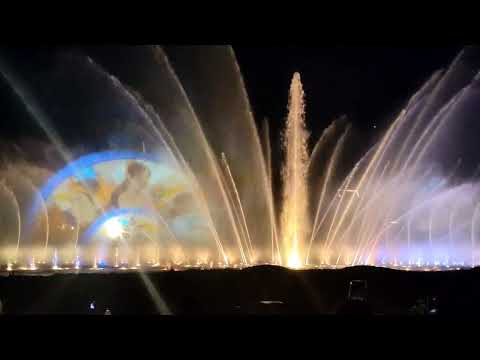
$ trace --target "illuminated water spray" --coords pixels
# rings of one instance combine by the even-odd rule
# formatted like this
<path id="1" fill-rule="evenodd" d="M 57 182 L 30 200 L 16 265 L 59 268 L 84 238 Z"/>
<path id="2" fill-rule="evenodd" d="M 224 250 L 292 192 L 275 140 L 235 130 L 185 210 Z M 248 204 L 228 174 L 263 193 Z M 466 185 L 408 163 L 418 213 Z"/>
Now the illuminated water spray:
<path id="1" fill-rule="evenodd" d="M 15 251 L 15 255 L 14 259 L 16 263 L 18 255 L 20 245 L 22 224 L 19 204 L 16 197 L 9 187 L 7 187 L 3 181 L 0 181 L 0 186 L 11 200 L 12 204 L 14 205 L 16 214 L 17 222 L 17 239 Z"/>
<path id="2" fill-rule="evenodd" d="M 56 247 L 54 250 L 54 254 L 52 262 L 52 269 L 56 270 L 59 269 L 58 264 L 58 253 Z"/>
<path id="3" fill-rule="evenodd" d="M 184 228 L 171 222 L 170 206 L 176 212 L 176 198 L 158 213 L 146 216 L 155 220 L 153 233 L 137 230 L 142 241 L 126 243 L 132 237 L 132 227 L 124 223 L 119 215 L 131 214 L 131 209 L 121 208 L 119 213 L 111 213 L 108 204 L 104 209 L 96 199 L 96 191 L 87 191 L 94 201 L 100 217 L 90 224 L 76 219 L 76 229 L 47 207 L 49 196 L 68 178 L 101 162 L 116 160 L 162 160 L 148 156 L 144 139 L 141 152 L 108 151 L 103 154 L 92 154 L 74 161 L 69 151 L 28 88 L 0 61 L 0 72 L 68 165 L 49 180 L 38 190 L 35 185 L 45 181 L 37 172 L 25 172 L 32 180 L 26 180 L 32 189 L 23 195 L 24 186 L 14 186 L 15 193 L 0 181 L 0 192 L 6 196 L 10 221 L 2 231 L 0 260 L 8 269 L 41 270 L 53 253 L 52 268 L 67 271 L 62 254 L 67 254 L 77 271 L 89 265 L 98 270 L 110 267 L 146 269 L 166 263 L 166 268 L 208 264 L 209 268 L 242 267 L 266 262 L 296 268 L 318 265 L 332 267 L 358 265 L 408 266 L 427 269 L 445 266 L 477 265 L 479 254 L 480 183 L 476 174 L 459 183 L 463 176 L 453 176 L 458 166 L 444 162 L 442 156 L 457 125 L 478 113 L 478 90 L 480 86 L 480 73 L 470 79 L 470 52 L 463 52 L 445 72 L 436 72 L 413 96 L 378 140 L 363 154 L 350 154 L 349 141 L 354 134 L 346 120 L 337 119 L 321 134 L 312 152 L 308 152 L 308 134 L 305 124 L 304 94 L 299 73 L 294 74 L 289 92 L 288 115 L 283 135 L 284 162 L 282 170 L 282 199 L 278 218 L 273 193 L 269 123 L 265 124 L 263 153 L 239 68 L 230 50 L 222 54 L 221 46 L 207 51 L 212 56 L 217 53 L 233 64 L 219 62 L 217 84 L 224 78 L 239 84 L 231 94 L 226 93 L 226 105 L 205 112 L 201 100 L 194 108 L 187 95 L 196 88 L 184 88 L 163 50 L 155 47 L 159 94 L 153 107 L 143 101 L 141 87 L 134 93 L 90 60 L 87 68 L 108 83 L 114 93 L 136 112 L 176 170 L 184 174 L 191 199 L 205 223 L 198 235 L 206 233 L 214 245 L 206 256 L 188 252 L 193 242 L 182 243 Z M 49 222 L 63 221 L 59 229 L 71 228 L 75 247 L 72 260 L 69 244 L 57 245 L 59 239 Z M 28 197 L 35 200 L 33 216 L 22 218 Z M 24 175 L 16 176 L 9 167 L 5 172 L 13 187 Z M 159 297 L 146 277 L 145 285 L 154 298 Z M 90 239 L 102 241 L 101 245 L 88 251 Z M 209 114 L 207 126 L 202 126 L 200 119 Z M 82 179 L 78 180 L 86 190 L 90 188 Z M 224 114 L 230 111 L 232 115 L 227 123 Z M 223 87 L 212 87 L 213 94 Z M 42 230 L 32 231 L 33 224 Z M 164 309 L 159 298 L 158 309 Z"/>
<path id="4" fill-rule="evenodd" d="M 283 184 L 283 199 L 281 219 L 281 231 L 283 242 L 286 265 L 293 268 L 298 268 L 304 265 L 305 261 L 304 251 L 306 238 L 309 231 L 310 224 L 308 211 L 307 170 L 309 159 L 307 146 L 308 134 L 305 124 L 305 117 L 304 94 L 299 74 L 295 73 L 291 83 L 288 108 L 289 110 L 284 136 L 285 162 L 282 172 Z"/>

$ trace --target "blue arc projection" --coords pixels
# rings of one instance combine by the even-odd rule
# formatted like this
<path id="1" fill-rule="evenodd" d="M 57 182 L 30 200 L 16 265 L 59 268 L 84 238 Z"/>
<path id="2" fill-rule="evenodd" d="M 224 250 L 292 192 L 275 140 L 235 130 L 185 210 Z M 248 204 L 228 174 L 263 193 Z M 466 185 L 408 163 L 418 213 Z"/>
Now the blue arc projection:
<path id="1" fill-rule="evenodd" d="M 40 194 L 31 207 L 27 230 L 31 231 L 34 221 L 44 208 L 48 208 L 50 227 L 54 230 L 58 228 L 78 229 L 76 245 L 82 246 L 87 245 L 109 219 L 120 218 L 124 222 L 126 217 L 145 220 L 155 227 L 154 235 L 163 233 L 162 242 L 166 239 L 177 244 L 191 241 L 193 245 L 205 245 L 209 240 L 205 235 L 206 224 L 197 210 L 191 190 L 182 173 L 166 162 L 160 154 L 149 154 L 132 151 L 107 151 L 83 156 L 64 167 L 48 180 L 40 190 Z M 51 234 L 50 239 L 55 240 L 56 236 Z M 51 217 L 52 213 L 56 213 L 57 217 Z M 69 224 L 67 218 L 75 222 Z"/>
<path id="2" fill-rule="evenodd" d="M 59 171 L 52 177 L 47 182 L 40 190 L 41 195 L 46 202 L 53 192 L 69 178 L 74 177 L 78 178 L 80 180 L 96 179 L 96 174 L 91 167 L 97 164 L 117 160 L 140 160 L 152 162 L 160 162 L 162 158 L 158 155 L 146 154 L 146 153 L 130 151 L 107 151 L 105 152 L 95 153 L 84 156 L 69 164 Z"/>

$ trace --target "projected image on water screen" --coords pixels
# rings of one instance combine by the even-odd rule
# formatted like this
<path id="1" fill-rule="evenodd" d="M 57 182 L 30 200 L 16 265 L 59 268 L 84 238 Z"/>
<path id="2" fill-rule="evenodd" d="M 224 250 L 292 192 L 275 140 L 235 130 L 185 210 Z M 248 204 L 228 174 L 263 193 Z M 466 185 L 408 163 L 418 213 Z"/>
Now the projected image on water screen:
<path id="1" fill-rule="evenodd" d="M 30 227 L 39 234 L 29 237 L 40 239 L 40 243 L 29 251 L 19 251 L 51 261 L 73 262 L 78 266 L 134 266 L 190 262 L 215 248 L 205 220 L 200 212 L 185 176 L 160 157 L 142 153 L 111 151 L 85 156 L 71 163 L 51 177 L 41 189 L 41 195 L 33 207 L 31 219 L 39 219 L 45 211 L 48 218 L 47 238 L 40 233 L 45 231 L 34 225 Z"/>

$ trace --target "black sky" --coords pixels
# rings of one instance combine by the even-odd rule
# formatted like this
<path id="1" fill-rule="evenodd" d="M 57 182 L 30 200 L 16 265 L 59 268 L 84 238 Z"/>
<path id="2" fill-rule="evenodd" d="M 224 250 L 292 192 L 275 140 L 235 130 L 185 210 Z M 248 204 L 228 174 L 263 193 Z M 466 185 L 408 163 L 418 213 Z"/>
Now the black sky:
<path id="1" fill-rule="evenodd" d="M 374 124 L 380 125 L 389 122 L 418 88 L 422 85 L 435 70 L 447 67 L 463 46 L 441 48 L 437 47 L 393 48 L 385 47 L 288 47 L 284 48 L 274 47 L 246 47 L 234 46 L 243 73 L 254 110 L 259 117 L 267 116 L 280 122 L 285 117 L 287 93 L 292 74 L 296 71 L 300 72 L 306 94 L 307 108 L 307 121 L 312 128 L 323 127 L 335 117 L 345 113 L 356 125 L 368 129 Z"/>
<path id="2" fill-rule="evenodd" d="M 377 135 L 392 120 L 409 98 L 435 70 L 446 67 L 461 49 L 462 45 L 443 47 L 346 47 L 302 47 L 298 46 L 278 47 L 257 47 L 233 46 L 244 77 L 250 101 L 257 121 L 268 117 L 271 123 L 274 149 L 279 153 L 278 138 L 287 110 L 288 90 L 292 74 L 297 71 L 301 73 L 307 104 L 307 123 L 312 133 L 312 141 L 316 140 L 324 128 L 336 117 L 346 114 L 351 122 L 368 137 Z M 26 70 L 32 77 L 53 76 L 62 70 L 57 68 L 55 59 L 61 54 L 70 52 L 83 53 L 99 59 L 109 56 L 109 48 L 95 49 L 88 47 L 69 47 L 1 49 L 0 56 L 8 55 L 10 62 L 20 74 Z M 0 138 L 15 141 L 22 137 L 44 138 L 41 131 L 2 78 L 0 82 Z M 60 133 L 73 137 L 86 134 L 70 119 L 66 118 L 56 123 Z M 75 99 L 57 106 L 69 107 L 75 113 L 87 110 L 76 107 Z M 43 82 L 44 88 L 36 91 L 49 92 L 49 82 Z M 67 86 L 76 86 L 72 83 Z"/>

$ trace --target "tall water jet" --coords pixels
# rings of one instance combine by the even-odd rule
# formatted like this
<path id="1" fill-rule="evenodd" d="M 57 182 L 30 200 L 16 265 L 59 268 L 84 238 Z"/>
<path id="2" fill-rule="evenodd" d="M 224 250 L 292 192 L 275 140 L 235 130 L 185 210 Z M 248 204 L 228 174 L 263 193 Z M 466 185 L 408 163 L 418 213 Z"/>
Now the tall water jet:
<path id="1" fill-rule="evenodd" d="M 309 159 L 307 142 L 309 134 L 306 129 L 305 120 L 304 91 L 301 83 L 300 74 L 295 73 L 292 80 L 289 95 L 288 116 L 284 136 L 285 162 L 282 172 L 283 184 L 283 197 L 281 221 L 281 229 L 286 263 L 287 267 L 297 268 L 303 266 L 305 262 L 305 244 L 310 225 L 308 209 L 307 172 Z"/>

